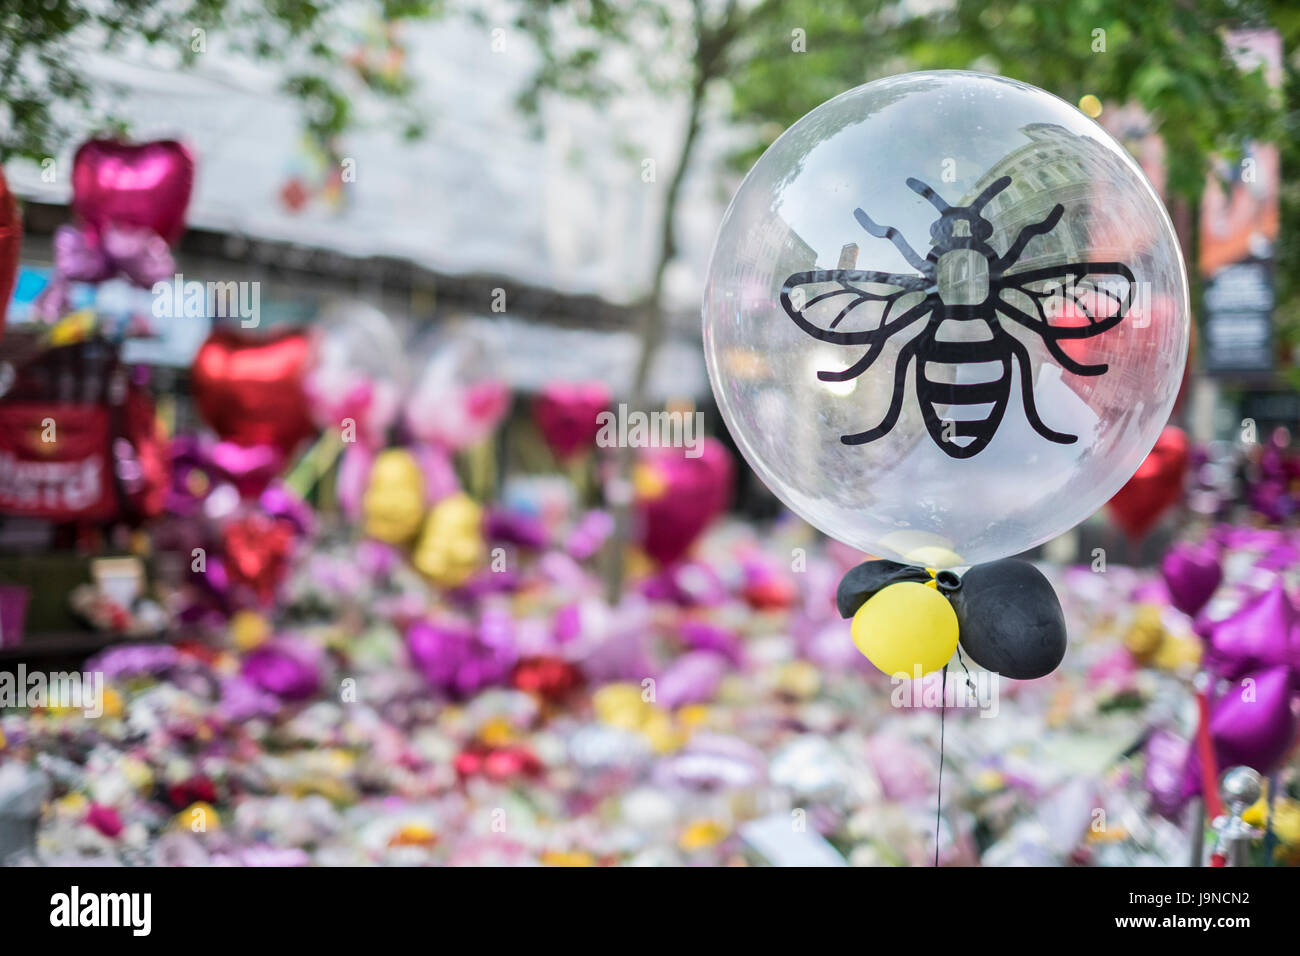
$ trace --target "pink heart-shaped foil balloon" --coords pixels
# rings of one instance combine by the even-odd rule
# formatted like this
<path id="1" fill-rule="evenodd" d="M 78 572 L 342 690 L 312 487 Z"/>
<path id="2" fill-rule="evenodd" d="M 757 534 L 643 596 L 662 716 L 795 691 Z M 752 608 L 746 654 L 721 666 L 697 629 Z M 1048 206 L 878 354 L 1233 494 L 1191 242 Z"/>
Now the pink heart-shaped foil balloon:
<path id="1" fill-rule="evenodd" d="M 110 224 L 148 228 L 171 244 L 177 240 L 185 228 L 185 217 L 193 186 L 195 163 L 189 149 L 179 141 L 169 140 L 130 144 L 109 140 L 90 140 L 77 149 L 73 167 L 73 210 L 83 222 L 100 231 Z"/>
<path id="2" fill-rule="evenodd" d="M 611 400 L 609 389 L 601 383 L 569 383 L 557 382 L 546 386 L 533 402 L 534 419 L 548 446 L 558 459 L 565 460 L 588 448 L 602 428 L 597 419 L 601 412 L 608 410 Z"/>
<path id="3" fill-rule="evenodd" d="M 648 555 L 661 564 L 668 564 L 681 558 L 710 523 L 726 509 L 730 499 L 733 470 L 731 455 L 717 439 L 706 438 L 699 444 L 699 457 L 688 457 L 684 448 L 657 449 L 647 457 L 646 464 L 657 476 L 654 490 L 638 502 L 643 548 Z"/>

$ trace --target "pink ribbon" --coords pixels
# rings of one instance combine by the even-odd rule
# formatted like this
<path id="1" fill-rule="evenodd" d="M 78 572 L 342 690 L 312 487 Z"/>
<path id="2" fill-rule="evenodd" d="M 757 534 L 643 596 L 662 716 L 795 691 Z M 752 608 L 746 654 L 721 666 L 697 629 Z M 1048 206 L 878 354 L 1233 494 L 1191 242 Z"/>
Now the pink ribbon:
<path id="1" fill-rule="evenodd" d="M 54 239 L 54 269 L 49 283 L 39 296 L 35 305 L 36 312 L 44 321 L 51 322 L 65 315 L 70 307 L 70 282 L 98 283 L 119 276 L 142 288 L 151 288 L 154 284 L 171 278 L 175 272 L 175 264 L 166 241 L 156 233 L 146 228 L 109 224 L 101 231 L 65 225 L 57 228 Z"/>

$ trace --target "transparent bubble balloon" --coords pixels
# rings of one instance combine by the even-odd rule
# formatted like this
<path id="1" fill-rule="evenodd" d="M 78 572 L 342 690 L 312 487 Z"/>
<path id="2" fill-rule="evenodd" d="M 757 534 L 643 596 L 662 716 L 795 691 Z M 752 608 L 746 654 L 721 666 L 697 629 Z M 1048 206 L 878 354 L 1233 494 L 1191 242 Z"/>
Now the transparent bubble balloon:
<path id="1" fill-rule="evenodd" d="M 891 77 L 851 90 L 808 113 L 770 147 L 745 179 L 724 218 L 711 261 L 703 316 L 706 360 L 725 422 L 751 466 L 789 507 L 822 531 L 869 554 L 936 567 L 964 566 L 1016 554 L 1048 540 L 1094 513 L 1126 482 L 1152 448 L 1175 403 L 1186 361 L 1189 321 L 1187 278 L 1172 225 L 1156 193 L 1132 157 L 1093 121 L 1045 91 L 1003 78 L 964 72 L 932 72 Z"/>

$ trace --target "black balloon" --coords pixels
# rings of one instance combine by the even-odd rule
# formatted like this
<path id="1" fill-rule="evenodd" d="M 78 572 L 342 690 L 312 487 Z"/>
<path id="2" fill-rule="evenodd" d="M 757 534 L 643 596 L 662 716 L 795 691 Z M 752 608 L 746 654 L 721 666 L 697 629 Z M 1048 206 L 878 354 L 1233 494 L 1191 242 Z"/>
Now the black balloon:
<path id="1" fill-rule="evenodd" d="M 1065 621 L 1059 601 L 1048 580 L 1030 563 L 1012 558 L 972 567 L 962 576 L 960 588 L 948 595 L 958 618 L 961 649 L 983 668 L 1013 679 L 1035 679 L 1051 673 L 1063 659 L 1067 644 Z"/>
<path id="2" fill-rule="evenodd" d="M 837 608 L 843 618 L 852 618 L 865 602 L 881 589 L 891 584 L 907 581 L 926 582 L 930 580 L 929 572 L 920 567 L 902 564 L 886 560 L 872 560 L 856 566 L 844 575 L 837 588 L 836 600 Z"/>

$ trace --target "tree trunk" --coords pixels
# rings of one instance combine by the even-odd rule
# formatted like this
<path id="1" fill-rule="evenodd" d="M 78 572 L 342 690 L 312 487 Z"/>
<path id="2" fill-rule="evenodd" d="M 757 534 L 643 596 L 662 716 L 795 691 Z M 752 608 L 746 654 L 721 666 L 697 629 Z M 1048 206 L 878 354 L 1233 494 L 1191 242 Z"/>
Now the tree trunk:
<path id="1" fill-rule="evenodd" d="M 628 398 L 628 408 L 632 411 L 642 410 L 648 400 L 648 382 L 655 355 L 664 336 L 663 284 L 667 267 L 676 255 L 675 220 L 682 186 L 697 141 L 707 81 L 706 71 L 700 67 L 698 57 L 691 87 L 687 122 L 675 167 L 666 193 L 659 226 L 659 248 L 650 290 L 640 306 L 637 326 L 638 358 Z M 622 597 L 625 572 L 624 551 L 631 539 L 633 498 L 632 477 L 636 450 L 630 447 L 620 447 L 617 456 L 617 469 L 611 501 L 615 524 L 605 562 L 605 596 L 612 605 Z"/>

